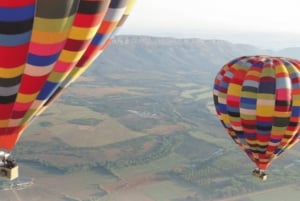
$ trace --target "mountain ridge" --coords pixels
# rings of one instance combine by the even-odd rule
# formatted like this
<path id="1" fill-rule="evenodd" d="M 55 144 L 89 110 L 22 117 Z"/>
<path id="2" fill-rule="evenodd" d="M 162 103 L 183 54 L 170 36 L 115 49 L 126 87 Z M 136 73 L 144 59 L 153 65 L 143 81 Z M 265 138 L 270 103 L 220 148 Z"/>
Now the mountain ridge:
<path id="1" fill-rule="evenodd" d="M 260 55 L 281 56 L 295 58 L 300 49 L 296 47 L 283 49 L 278 51 L 263 49 L 247 44 L 236 44 L 223 40 L 209 40 L 197 38 L 181 39 L 182 38 L 163 37 L 136 35 L 121 35 L 114 38 L 111 43 L 94 63 L 93 65 L 98 67 L 91 67 L 87 73 L 90 76 L 104 76 L 109 72 L 115 71 L 113 72 L 138 71 L 143 72 L 153 70 L 169 73 L 184 71 L 196 71 L 200 70 L 214 74 L 226 63 L 240 56 L 253 55 Z M 109 68 L 104 67 L 109 66 Z"/>

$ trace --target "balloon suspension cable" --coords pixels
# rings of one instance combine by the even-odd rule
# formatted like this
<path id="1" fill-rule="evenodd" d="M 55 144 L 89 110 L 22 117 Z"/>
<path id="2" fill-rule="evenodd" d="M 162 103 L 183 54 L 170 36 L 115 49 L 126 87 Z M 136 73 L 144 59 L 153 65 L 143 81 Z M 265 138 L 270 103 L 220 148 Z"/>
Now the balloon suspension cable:
<path id="1" fill-rule="evenodd" d="M 257 168 L 256 168 L 252 171 L 252 175 L 258 178 L 260 178 L 260 179 L 265 181 L 266 179 L 267 181 L 267 175 L 264 171 L 264 170 Z"/>

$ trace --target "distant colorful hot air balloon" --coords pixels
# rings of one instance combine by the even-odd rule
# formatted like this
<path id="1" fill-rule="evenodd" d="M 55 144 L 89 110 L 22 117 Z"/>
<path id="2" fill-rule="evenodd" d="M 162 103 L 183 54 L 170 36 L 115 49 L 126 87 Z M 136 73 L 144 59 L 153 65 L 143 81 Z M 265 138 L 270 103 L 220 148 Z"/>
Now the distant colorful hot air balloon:
<path id="1" fill-rule="evenodd" d="M 0 3 L 0 150 L 12 151 L 21 134 L 31 121 L 36 116 L 42 112 L 62 90 L 79 77 L 108 45 L 117 29 L 123 24 L 130 12 L 135 0 L 1 0 Z"/>
<path id="2" fill-rule="evenodd" d="M 215 106 L 218 117 L 229 135 L 257 166 L 257 169 L 253 173 L 258 173 L 264 178 L 265 174 L 263 171 L 269 167 L 270 163 L 287 149 L 290 148 L 297 143 L 299 139 L 300 117 L 300 61 L 288 58 L 265 56 L 245 56 L 236 59 L 224 65 L 215 78 L 214 89 L 213 93 Z"/>

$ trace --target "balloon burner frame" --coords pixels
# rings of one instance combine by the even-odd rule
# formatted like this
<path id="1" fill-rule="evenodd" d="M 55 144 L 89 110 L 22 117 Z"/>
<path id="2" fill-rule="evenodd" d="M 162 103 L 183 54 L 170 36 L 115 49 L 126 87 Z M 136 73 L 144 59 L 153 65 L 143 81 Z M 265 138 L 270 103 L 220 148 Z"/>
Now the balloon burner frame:
<path id="1" fill-rule="evenodd" d="M 12 180 L 16 179 L 19 175 L 19 168 L 15 161 L 10 157 L 10 153 L 4 152 L 5 151 L 0 151 L 0 160 L 1 158 L 0 165 L 0 177 L 2 177 L 6 178 L 10 180 Z"/>

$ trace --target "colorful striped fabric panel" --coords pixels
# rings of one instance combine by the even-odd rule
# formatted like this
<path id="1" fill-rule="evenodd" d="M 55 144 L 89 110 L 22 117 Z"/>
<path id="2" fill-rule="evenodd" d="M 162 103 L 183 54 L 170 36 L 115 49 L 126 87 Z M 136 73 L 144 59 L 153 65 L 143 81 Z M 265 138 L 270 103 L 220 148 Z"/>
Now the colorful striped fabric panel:
<path id="1" fill-rule="evenodd" d="M 119 28 L 123 25 L 132 9 L 135 2 L 135 0 L 116 0 L 111 2 L 107 13 L 104 20 L 99 29 L 92 42 L 83 56 L 69 75 L 67 79 L 63 82 L 62 87 L 66 87 L 73 81 L 77 79 L 87 68 L 94 60 L 94 59 L 98 57 L 109 44 Z"/>
<path id="2" fill-rule="evenodd" d="M 267 169 L 272 160 L 277 157 L 286 149 L 292 147 L 299 139 L 300 101 L 300 62 L 292 59 L 263 56 L 250 56 L 248 57 L 241 57 L 234 60 L 223 66 L 223 67 L 217 75 L 215 79 L 214 90 L 214 102 L 218 116 L 228 133 L 240 147 L 260 169 Z"/>
<path id="3" fill-rule="evenodd" d="M 14 0 L 2 0 L 0 3 L 0 149 L 4 149 L 11 150 L 20 136 L 21 132 L 27 127 L 34 117 L 43 111 L 45 105 L 53 99 L 54 95 L 61 91 L 63 81 L 67 78 L 66 84 L 76 79 L 81 75 L 73 72 L 78 72 L 78 64 L 82 63 L 85 70 L 104 47 L 103 43 L 107 43 L 129 5 L 130 0 L 24 0 L 20 1 Z M 97 53 L 91 54 L 89 50 L 92 46 L 97 48 Z M 101 43 L 95 44 L 95 41 L 101 41 Z"/>
<path id="4" fill-rule="evenodd" d="M 91 41 L 97 30 L 102 22 L 108 7 L 109 0 L 97 1 L 86 1 L 81 0 L 74 4 L 76 8 L 76 12 L 72 16 L 72 23 L 66 23 L 63 21 L 60 22 L 66 26 L 64 27 L 68 30 L 63 41 L 63 45 L 60 49 L 60 53 L 57 59 L 51 69 L 51 71 L 47 78 L 46 82 L 43 82 L 38 95 L 34 98 L 33 102 L 27 110 L 26 116 L 22 120 L 22 124 L 26 124 L 36 113 L 48 99 L 55 91 L 59 85 L 66 77 L 74 67 L 79 60 L 83 54 L 85 50 Z M 60 5 L 56 2 L 53 2 L 48 0 L 48 4 Z"/>
<path id="5" fill-rule="evenodd" d="M 11 125 L 11 118 L 15 104 L 15 102 L 21 83 L 23 73 L 27 60 L 28 51 L 31 38 L 34 14 L 36 5 L 34 0 L 12 1 L 4 0 L 0 2 L 0 148 L 11 148 L 6 146 L 8 144 L 12 144 L 18 137 L 18 133 L 23 129 L 22 125 Z"/>
<path id="6" fill-rule="evenodd" d="M 131 11 L 136 0 L 112 0 L 103 21 L 98 29 L 96 34 L 86 50 L 80 59 L 76 64 L 76 65 L 63 81 L 64 82 L 57 83 L 57 87 L 55 91 L 50 95 L 52 96 L 45 99 L 47 102 L 43 104 L 37 111 L 37 116 L 41 113 L 48 107 L 51 102 L 55 101 L 60 94 L 61 94 L 63 89 L 67 87 L 78 78 L 81 74 L 85 72 L 90 65 L 103 51 L 107 47 L 111 41 L 117 30 L 119 28 L 123 25 Z"/>

